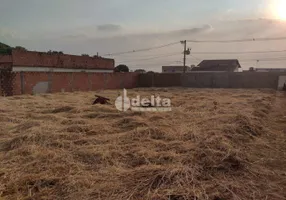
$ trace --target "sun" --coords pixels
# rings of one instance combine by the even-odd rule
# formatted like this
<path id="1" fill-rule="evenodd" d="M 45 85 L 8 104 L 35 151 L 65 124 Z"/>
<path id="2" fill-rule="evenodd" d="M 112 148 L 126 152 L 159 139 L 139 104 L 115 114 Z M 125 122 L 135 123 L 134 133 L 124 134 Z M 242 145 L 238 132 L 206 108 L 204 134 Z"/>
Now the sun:
<path id="1" fill-rule="evenodd" d="M 273 13 L 275 16 L 277 18 L 282 20 L 286 20 L 286 0 L 275 0 L 273 3 Z"/>

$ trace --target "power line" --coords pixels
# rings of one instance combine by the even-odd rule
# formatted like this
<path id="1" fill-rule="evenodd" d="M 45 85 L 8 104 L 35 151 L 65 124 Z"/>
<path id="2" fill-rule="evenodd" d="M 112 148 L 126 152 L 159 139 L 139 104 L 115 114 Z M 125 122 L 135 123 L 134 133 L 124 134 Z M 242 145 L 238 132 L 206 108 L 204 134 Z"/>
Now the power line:
<path id="1" fill-rule="evenodd" d="M 198 61 L 205 60 L 203 59 L 202 59 L 193 55 L 190 56 L 194 58 Z M 192 54 L 193 54 L 193 53 L 192 52 Z"/>
<path id="2" fill-rule="evenodd" d="M 187 42 L 198 43 L 228 43 L 245 42 L 262 41 L 271 41 L 286 40 L 286 37 L 274 37 L 270 38 L 270 37 L 268 38 L 254 38 L 242 39 L 226 40 L 187 40 Z"/>
<path id="3" fill-rule="evenodd" d="M 267 61 L 282 61 L 286 60 L 286 57 L 274 57 L 272 58 L 264 58 L 250 59 L 242 59 L 238 60 L 241 62 L 250 61 L 256 61 L 260 62 Z"/>
<path id="4" fill-rule="evenodd" d="M 239 61 L 242 63 L 248 63 L 257 62 L 258 61 L 258 63 L 263 62 L 281 62 L 285 63 L 286 59 L 286 58 L 284 59 L 276 60 L 250 60 L 246 61 L 248 60 L 244 61 Z"/>
<path id="5" fill-rule="evenodd" d="M 166 62 L 161 62 L 150 64 L 136 64 L 131 67 L 142 68 L 154 67 L 154 66 L 158 67 L 159 65 L 163 66 L 161 65 L 166 65 L 170 64 L 174 63 L 172 64 L 178 63 L 182 63 L 182 61 L 175 60 Z"/>
<path id="6" fill-rule="evenodd" d="M 165 47 L 172 46 L 176 44 L 179 44 L 179 42 L 174 42 L 172 43 L 167 44 L 159 46 L 158 46 L 147 48 L 134 50 L 123 52 L 112 53 L 103 55 L 104 56 L 113 56 L 127 54 L 139 52 L 149 51 L 151 50 L 160 49 Z"/>
<path id="7" fill-rule="evenodd" d="M 286 52 L 286 50 L 278 50 L 276 51 L 246 51 L 230 52 L 192 52 L 192 54 L 211 54 L 209 55 L 214 54 L 256 54 L 271 53 L 281 53 Z"/>
<path id="8" fill-rule="evenodd" d="M 136 62 L 134 61 L 145 61 L 152 60 L 160 58 L 172 56 L 179 55 L 181 55 L 177 53 L 173 53 L 171 54 L 167 54 L 159 56 L 147 58 L 139 59 L 129 60 L 125 61 L 121 61 L 118 63 Z"/>
<path id="9" fill-rule="evenodd" d="M 146 58 L 146 59 L 150 58 L 154 56 L 164 56 L 171 53 L 175 53 L 173 54 L 180 52 L 178 51 L 174 52 L 170 52 L 168 51 L 164 53 L 158 53 L 158 54 L 151 51 L 149 51 L 148 54 L 146 54 L 143 52 L 142 54 L 138 54 L 136 55 L 132 54 L 117 56 L 119 57 L 115 59 L 119 59 L 120 57 L 120 59 L 129 60 L 133 60 L 142 59 Z M 184 53 L 182 52 L 181 52 L 182 54 Z"/>

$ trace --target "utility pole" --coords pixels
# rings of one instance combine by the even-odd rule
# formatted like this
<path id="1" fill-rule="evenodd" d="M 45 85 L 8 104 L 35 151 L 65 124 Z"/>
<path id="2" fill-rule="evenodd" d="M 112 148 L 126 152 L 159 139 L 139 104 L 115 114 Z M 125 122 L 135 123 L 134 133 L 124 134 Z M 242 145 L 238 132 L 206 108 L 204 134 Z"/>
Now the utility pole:
<path id="1" fill-rule="evenodd" d="M 183 54 L 184 54 L 183 60 L 184 68 L 183 73 L 186 73 L 186 55 L 190 55 L 190 49 L 187 49 L 187 41 L 185 40 L 180 42 L 182 43 L 181 44 L 185 45 L 184 46 L 184 50 Z"/>

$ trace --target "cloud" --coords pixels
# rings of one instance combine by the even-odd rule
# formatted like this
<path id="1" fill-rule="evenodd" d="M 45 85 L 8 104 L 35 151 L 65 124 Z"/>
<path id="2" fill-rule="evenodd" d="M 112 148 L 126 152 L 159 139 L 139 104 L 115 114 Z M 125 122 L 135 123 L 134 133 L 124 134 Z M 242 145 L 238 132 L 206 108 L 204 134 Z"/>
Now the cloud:
<path id="1" fill-rule="evenodd" d="M 101 25 L 98 25 L 97 28 L 98 31 L 110 32 L 117 31 L 121 30 L 123 28 L 119 25 L 113 24 L 105 24 Z"/>
<path id="2" fill-rule="evenodd" d="M 138 32 L 140 31 L 135 31 L 124 29 L 124 30 L 118 25 L 107 24 L 98 26 L 94 29 L 95 26 L 91 26 L 78 29 L 73 31 L 69 31 L 68 30 L 69 34 L 64 34 L 60 37 L 63 39 L 72 40 L 88 40 L 93 41 L 104 40 L 102 41 L 109 40 L 115 40 L 126 41 L 121 45 L 127 46 L 125 42 L 130 40 L 136 46 L 141 40 L 145 40 L 144 44 L 148 44 L 148 41 L 152 41 L 151 43 L 152 45 L 154 39 L 160 42 L 162 40 L 178 37 L 181 39 L 185 39 L 183 38 L 201 34 L 207 33 L 214 30 L 214 29 L 211 25 L 207 24 L 187 29 L 181 29 L 168 31 L 154 32 L 150 31 L 148 32 L 144 31 Z"/>
<path id="3" fill-rule="evenodd" d="M 88 37 L 84 34 L 68 34 L 70 35 L 65 35 L 60 38 L 64 39 L 68 39 L 72 40 L 81 39 L 85 39 Z"/>
<path id="4" fill-rule="evenodd" d="M 185 29 L 177 30 L 170 33 L 176 35 L 178 34 L 183 35 L 189 35 L 193 34 L 202 33 L 209 31 L 212 31 L 213 29 L 213 27 L 211 25 L 207 24 L 200 27 L 198 27 L 187 29 Z"/>
<path id="5" fill-rule="evenodd" d="M 107 32 L 95 30 L 98 26 L 92 26 L 94 29 L 85 29 L 79 32 L 73 31 L 65 31 L 64 33 L 70 33 L 65 37 L 54 34 L 53 37 L 46 38 L 37 36 L 26 39 L 12 39 L 8 42 L 3 42 L 12 46 L 21 45 L 31 50 L 46 51 L 50 49 L 72 54 L 78 54 L 87 53 L 94 56 L 98 51 L 100 56 L 111 53 L 121 52 L 163 45 L 177 41 L 179 44 L 166 48 L 158 49 L 151 51 L 123 55 L 114 57 L 117 64 L 121 61 L 128 61 L 136 60 L 133 62 L 126 62 L 131 69 L 144 68 L 156 71 L 160 70 L 162 65 L 172 64 L 182 60 L 182 55 L 183 47 L 179 42 L 181 40 L 222 40 L 248 38 L 269 37 L 283 37 L 286 30 L 286 23 L 279 22 L 270 24 L 271 20 L 263 19 L 250 20 L 217 21 L 210 24 L 204 24 L 185 29 L 180 29 L 168 31 L 154 32 L 134 32 L 124 29 L 123 31 Z M 188 47 L 192 48 L 192 52 L 209 52 L 216 51 L 221 52 L 252 51 L 283 50 L 286 45 L 286 41 L 269 41 L 265 42 L 257 42 L 235 43 L 224 44 L 216 43 L 188 43 Z M 257 59 L 267 57 L 280 57 L 284 55 L 280 54 L 259 54 L 235 55 L 231 54 L 221 55 L 208 55 L 194 54 L 187 57 L 187 64 L 197 64 L 204 59 L 241 59 L 242 61 L 248 59 Z M 261 62 L 258 66 L 279 67 L 282 63 L 280 62 Z M 242 63 L 246 70 L 250 66 L 256 66 L 256 60 L 252 62 Z M 143 61 L 141 60 L 145 58 L 150 58 L 162 55 L 173 55 L 175 56 L 163 56 L 162 58 Z"/>

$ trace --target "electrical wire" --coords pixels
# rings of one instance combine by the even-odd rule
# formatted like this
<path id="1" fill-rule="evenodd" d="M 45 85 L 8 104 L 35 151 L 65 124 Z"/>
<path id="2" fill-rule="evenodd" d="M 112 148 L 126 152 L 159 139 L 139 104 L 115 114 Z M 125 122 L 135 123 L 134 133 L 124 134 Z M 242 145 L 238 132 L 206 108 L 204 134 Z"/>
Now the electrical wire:
<path id="1" fill-rule="evenodd" d="M 146 66 L 146 67 L 150 66 L 154 65 L 152 66 L 157 65 L 169 65 L 175 63 L 173 64 L 178 63 L 184 63 L 181 61 L 176 60 L 173 60 L 169 61 L 163 61 L 157 62 L 150 64 L 145 64 L 147 63 L 141 64 L 137 64 L 131 65 L 129 66 L 135 67 Z"/>
<path id="2" fill-rule="evenodd" d="M 190 56 L 194 58 L 198 61 L 201 61 L 205 59 L 203 59 L 199 58 L 195 56 L 194 56 L 191 54 Z"/>
<path id="3" fill-rule="evenodd" d="M 279 50 L 275 51 L 275 50 L 273 51 L 246 51 L 230 52 L 192 52 L 192 54 L 208 54 L 206 55 L 211 54 L 209 55 L 214 54 L 256 54 L 271 53 L 282 53 L 286 52 L 286 50 Z"/>
<path id="4" fill-rule="evenodd" d="M 266 62 L 271 63 L 277 63 L 278 62 L 285 63 L 286 59 L 282 60 L 258 60 L 258 62 L 254 60 L 250 61 L 251 60 L 247 61 L 240 61 L 240 63 L 255 63 L 253 62 L 258 63 Z"/>
<path id="5" fill-rule="evenodd" d="M 268 61 L 285 61 L 286 59 L 286 57 L 282 57 L 278 58 L 268 58 L 262 59 L 264 58 L 254 59 L 241 59 L 239 60 L 240 62 L 251 61 L 263 62 Z"/>
<path id="6" fill-rule="evenodd" d="M 111 53 L 103 55 L 104 56 L 113 56 L 127 54 L 139 52 L 149 51 L 157 49 L 166 48 L 164 47 L 172 46 L 178 44 L 180 44 L 180 42 L 174 42 L 172 43 L 167 44 L 159 46 L 158 46 L 147 48 L 134 50 L 123 52 Z"/>
<path id="7" fill-rule="evenodd" d="M 132 62 L 141 61 L 145 61 L 152 60 L 160 58 L 173 56 L 177 55 L 181 55 L 177 53 L 173 53 L 171 54 L 167 54 L 159 56 L 147 58 L 141 59 L 130 60 L 124 61 L 119 61 L 119 63 L 125 63 Z"/>
<path id="8" fill-rule="evenodd" d="M 245 42 L 262 41 L 271 41 L 286 40 L 286 37 L 271 37 L 273 38 L 267 37 L 269 38 L 252 38 L 242 39 L 226 40 L 187 40 L 187 42 L 198 43 L 232 43 Z"/>

